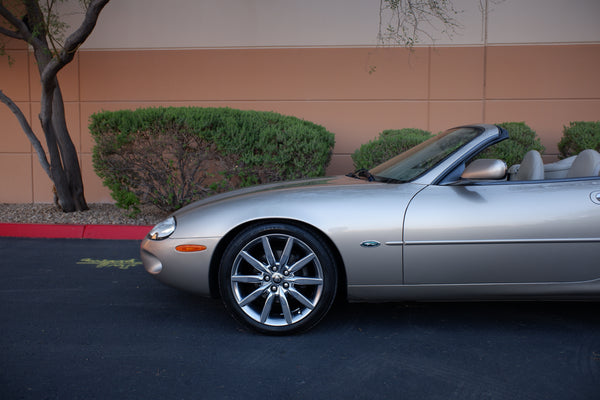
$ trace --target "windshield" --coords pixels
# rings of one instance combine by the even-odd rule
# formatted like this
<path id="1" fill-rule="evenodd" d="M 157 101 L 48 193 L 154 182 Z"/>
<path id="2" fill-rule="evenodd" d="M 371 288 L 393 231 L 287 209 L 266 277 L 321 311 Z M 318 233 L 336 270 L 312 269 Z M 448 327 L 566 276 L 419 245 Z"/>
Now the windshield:
<path id="1" fill-rule="evenodd" d="M 374 168 L 369 171 L 377 181 L 398 182 L 405 182 L 413 180 L 435 166 L 483 132 L 483 128 L 473 127 L 464 127 L 448 130 L 410 149 Z"/>

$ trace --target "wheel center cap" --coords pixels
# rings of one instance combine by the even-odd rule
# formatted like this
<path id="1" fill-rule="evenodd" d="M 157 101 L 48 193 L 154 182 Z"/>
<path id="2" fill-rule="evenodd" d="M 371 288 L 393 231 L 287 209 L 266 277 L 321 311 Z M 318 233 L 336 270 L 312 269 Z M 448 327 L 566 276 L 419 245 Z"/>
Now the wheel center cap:
<path id="1" fill-rule="evenodd" d="M 272 275 L 272 281 L 276 284 L 278 284 L 282 282 L 283 280 L 283 276 L 277 273 Z"/>

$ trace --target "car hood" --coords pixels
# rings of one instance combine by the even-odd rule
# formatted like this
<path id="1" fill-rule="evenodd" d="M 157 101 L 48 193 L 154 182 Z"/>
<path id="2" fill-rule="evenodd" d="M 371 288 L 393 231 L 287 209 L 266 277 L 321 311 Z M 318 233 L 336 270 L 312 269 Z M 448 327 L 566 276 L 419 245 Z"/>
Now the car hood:
<path id="1" fill-rule="evenodd" d="M 357 225 L 390 226 L 390 228 L 400 226 L 404 208 L 415 194 L 425 186 L 416 184 L 393 184 L 370 182 L 343 176 L 339 176 L 258 186 L 235 191 L 196 202 L 174 213 L 177 223 L 177 228 L 172 237 L 177 238 L 220 237 L 241 225 L 258 220 L 291 220 L 308 224 L 326 231 L 357 229 Z M 395 210 L 393 219 L 389 215 L 389 210 Z"/>
<path id="2" fill-rule="evenodd" d="M 296 189 L 307 189 L 319 187 L 370 184 L 374 184 L 368 181 L 344 176 L 337 176 L 333 177 L 327 177 L 315 178 L 293 181 L 278 182 L 274 183 L 252 186 L 223 193 L 211 196 L 188 205 L 173 213 L 175 217 L 189 212 L 195 209 L 226 200 L 242 197 L 250 194 L 275 192 L 283 190 Z"/>

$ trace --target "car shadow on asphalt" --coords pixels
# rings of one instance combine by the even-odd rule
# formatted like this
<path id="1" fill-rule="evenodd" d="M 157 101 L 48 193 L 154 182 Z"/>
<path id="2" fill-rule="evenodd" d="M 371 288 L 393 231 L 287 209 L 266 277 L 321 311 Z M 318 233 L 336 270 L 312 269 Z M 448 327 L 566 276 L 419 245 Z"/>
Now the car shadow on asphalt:
<path id="1" fill-rule="evenodd" d="M 360 332 L 375 331 L 391 332 L 410 329 L 451 332 L 472 331 L 541 331 L 567 329 L 595 329 L 600 331 L 600 315 L 597 311 L 598 302 L 518 302 L 409 302 L 357 303 L 338 301 L 320 323 L 312 331 L 338 333 L 352 331 Z M 198 320 L 204 327 L 213 325 L 222 329 L 225 325 L 238 331 L 253 334 L 250 330 L 239 325 L 229 316 L 220 299 L 209 299 L 171 288 L 165 288 L 161 293 L 161 303 L 168 308 L 167 312 L 171 318 L 175 315 L 182 320 Z"/>

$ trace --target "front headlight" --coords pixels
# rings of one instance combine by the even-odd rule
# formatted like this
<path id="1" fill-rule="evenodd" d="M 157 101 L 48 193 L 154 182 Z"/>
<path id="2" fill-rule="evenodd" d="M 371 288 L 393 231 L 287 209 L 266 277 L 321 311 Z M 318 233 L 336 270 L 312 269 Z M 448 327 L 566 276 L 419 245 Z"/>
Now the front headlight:
<path id="1" fill-rule="evenodd" d="M 156 225 L 149 233 L 148 237 L 153 240 L 160 240 L 168 238 L 176 229 L 176 222 L 174 217 L 170 217 Z"/>

